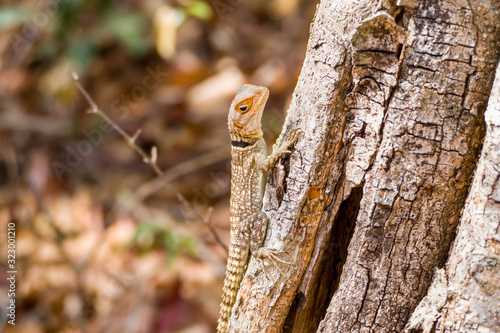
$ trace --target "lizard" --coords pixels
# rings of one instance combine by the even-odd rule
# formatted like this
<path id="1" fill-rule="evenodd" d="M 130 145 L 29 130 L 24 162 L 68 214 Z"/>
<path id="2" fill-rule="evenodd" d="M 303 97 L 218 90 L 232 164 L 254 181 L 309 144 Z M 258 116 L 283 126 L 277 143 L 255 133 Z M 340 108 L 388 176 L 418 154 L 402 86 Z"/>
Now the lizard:
<path id="1" fill-rule="evenodd" d="M 250 257 L 250 253 L 260 261 L 264 258 L 268 258 L 275 264 L 275 260 L 287 263 L 275 256 L 281 252 L 274 249 L 261 247 L 266 234 L 268 221 L 267 214 L 261 210 L 263 193 L 265 189 L 265 174 L 278 160 L 281 156 L 292 153 L 288 150 L 295 142 L 300 134 L 297 130 L 292 131 L 290 135 L 281 146 L 274 145 L 272 155 L 267 156 L 267 149 L 261 126 L 261 119 L 270 91 L 265 87 L 246 84 L 239 88 L 231 104 L 228 117 L 228 124 L 231 141 L 231 179 L 230 202 L 230 235 L 229 256 L 226 268 L 220 312 L 217 329 L 217 333 L 227 333 L 229 328 L 229 321 Z"/>

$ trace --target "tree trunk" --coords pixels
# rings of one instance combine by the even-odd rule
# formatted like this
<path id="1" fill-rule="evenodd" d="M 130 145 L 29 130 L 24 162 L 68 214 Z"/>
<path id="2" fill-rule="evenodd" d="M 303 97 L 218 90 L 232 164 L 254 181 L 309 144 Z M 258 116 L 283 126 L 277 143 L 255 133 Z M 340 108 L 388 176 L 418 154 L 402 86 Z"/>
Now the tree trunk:
<path id="1" fill-rule="evenodd" d="M 482 152 L 460 223 L 458 233 L 445 267 L 437 271 L 425 298 L 422 300 L 413 314 L 405 331 L 410 332 L 443 332 L 458 331 L 483 332 L 500 331 L 500 65 L 496 72 L 496 78 L 485 115 L 487 130 Z"/>
<path id="2" fill-rule="evenodd" d="M 295 127 L 303 131 L 289 159 L 283 159 L 272 171 L 265 194 L 264 209 L 271 218 L 265 246 L 287 251 L 281 258 L 291 264 L 251 260 L 230 321 L 232 332 L 395 332 L 439 329 L 443 331 L 465 331 L 471 327 L 499 328 L 498 291 L 499 243 L 499 157 L 490 151 L 491 162 L 486 161 L 480 172 L 484 173 L 472 188 L 478 193 L 469 202 L 460 230 L 464 235 L 449 254 L 450 246 L 455 236 L 485 133 L 484 114 L 500 54 L 500 5 L 497 0 L 472 4 L 464 0 L 434 1 L 405 0 L 380 2 L 340 0 L 321 2 L 312 26 L 306 57 L 280 140 Z M 472 240 L 483 257 L 464 256 L 472 251 Z M 488 223 L 488 230 L 473 239 L 471 231 L 483 228 Z M 498 152 L 498 131 L 492 139 Z M 482 205 L 479 211 L 488 217 L 478 217 L 477 201 Z M 473 316 L 481 311 L 490 311 L 489 315 Z M 465 284 L 464 277 L 474 280 L 474 284 Z M 466 305 L 470 310 L 468 316 L 462 317 Z M 429 289 L 435 270 L 435 284 Z M 455 326 L 456 318 L 464 321 Z M 442 270 L 449 255 L 448 265 Z"/>

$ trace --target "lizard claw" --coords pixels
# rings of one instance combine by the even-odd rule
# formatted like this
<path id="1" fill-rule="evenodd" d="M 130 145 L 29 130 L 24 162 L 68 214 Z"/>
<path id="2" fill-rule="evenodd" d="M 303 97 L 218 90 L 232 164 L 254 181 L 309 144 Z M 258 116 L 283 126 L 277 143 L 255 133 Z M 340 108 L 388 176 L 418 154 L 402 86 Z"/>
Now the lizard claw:
<path id="1" fill-rule="evenodd" d="M 294 266 L 292 263 L 279 258 L 277 255 L 279 254 L 286 253 L 285 251 L 280 251 L 275 249 L 262 247 L 264 248 L 260 248 L 253 253 L 254 256 L 262 265 L 264 268 L 264 264 L 263 259 L 268 259 L 276 268 L 287 280 L 289 283 L 290 281 L 288 278 L 280 268 L 277 262 L 281 262 L 281 263 Z M 267 279 L 270 280 L 265 271 L 265 269 L 263 269 L 264 273 L 265 274 Z"/>
<path id="2" fill-rule="evenodd" d="M 289 138 L 285 141 L 290 145 L 294 143 L 298 139 L 300 135 L 304 133 L 304 132 L 299 129 L 294 129 L 290 134 Z"/>
<path id="3" fill-rule="evenodd" d="M 302 133 L 303 135 L 303 132 L 298 129 L 293 129 L 289 136 L 280 148 L 280 155 L 291 154 L 291 152 L 292 151 L 288 150 L 297 140 Z"/>

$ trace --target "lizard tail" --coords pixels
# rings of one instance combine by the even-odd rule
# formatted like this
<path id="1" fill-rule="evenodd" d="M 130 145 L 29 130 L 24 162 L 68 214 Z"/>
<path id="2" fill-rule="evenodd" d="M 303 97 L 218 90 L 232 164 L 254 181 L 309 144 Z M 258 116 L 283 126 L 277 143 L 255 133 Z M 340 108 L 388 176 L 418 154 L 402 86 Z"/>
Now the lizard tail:
<path id="1" fill-rule="evenodd" d="M 236 301 L 237 294 L 244 276 L 244 272 L 247 264 L 248 256 L 248 247 L 243 248 L 235 244 L 230 246 L 229 255 L 225 277 L 224 282 L 220 312 L 217 329 L 217 333 L 224 333 L 228 332 L 229 317 L 230 317 L 232 309 Z"/>

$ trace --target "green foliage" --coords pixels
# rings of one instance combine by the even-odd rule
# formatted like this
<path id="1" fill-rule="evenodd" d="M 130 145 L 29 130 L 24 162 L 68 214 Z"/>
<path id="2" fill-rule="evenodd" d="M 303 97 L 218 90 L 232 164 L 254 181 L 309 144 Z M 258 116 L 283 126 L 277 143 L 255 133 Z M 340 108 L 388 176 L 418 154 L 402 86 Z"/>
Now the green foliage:
<path id="1" fill-rule="evenodd" d="M 92 39 L 87 36 L 83 37 L 70 42 L 66 49 L 66 56 L 79 66 L 79 68 L 85 68 L 90 67 L 95 57 L 96 51 L 96 45 Z"/>
<path id="2" fill-rule="evenodd" d="M 15 34 L 22 38 L 22 25 L 29 26 L 40 32 L 38 40 L 32 41 L 38 44 L 36 58 L 56 62 L 67 59 L 80 70 L 84 70 L 92 65 L 100 49 L 113 43 L 123 46 L 131 58 L 144 56 L 147 51 L 153 47 L 153 37 L 150 13 L 146 13 L 126 3 L 106 0 L 102 1 L 94 0 L 87 1 L 79 0 L 67 0 L 58 2 L 50 2 L 50 6 L 43 2 L 33 2 L 30 8 L 26 5 L 11 6 L 0 8 L 0 32 L 11 28 Z M 209 20 L 214 16 L 211 6 L 205 1 L 195 0 L 177 8 L 184 17 L 192 16 L 202 20 Z M 47 21 L 37 21 L 41 16 Z"/>
<path id="3" fill-rule="evenodd" d="M 204 1 L 192 1 L 185 7 L 185 11 L 187 15 L 196 17 L 202 20 L 208 20 L 212 18 L 213 14 L 212 8 Z"/>
<path id="4" fill-rule="evenodd" d="M 108 32 L 127 48 L 132 55 L 140 55 L 144 54 L 148 46 L 146 43 L 146 31 L 147 23 L 146 18 L 139 13 L 120 11 L 108 12 L 103 18 L 101 25 L 101 29 Z"/>
<path id="5" fill-rule="evenodd" d="M 82 0 L 68 0 L 61 3 L 58 8 L 57 23 L 57 34 L 64 34 L 73 30 L 77 26 L 79 21 L 78 18 L 79 15 L 88 14 L 85 7 L 84 9 L 82 5 Z"/>
<path id="6" fill-rule="evenodd" d="M 156 250 L 161 250 L 165 251 L 165 261 L 167 265 L 171 264 L 173 260 L 181 254 L 192 255 L 195 253 L 196 243 L 194 239 L 185 235 L 183 235 L 173 229 L 166 228 L 155 221 L 149 221 L 140 224 L 137 228 L 136 231 L 129 244 L 129 248 L 135 250 L 140 254 L 144 254 Z"/>
<path id="7" fill-rule="evenodd" d="M 11 28 L 12 34 L 24 39 L 32 40 L 23 35 L 24 31 L 31 31 L 23 27 L 39 32 L 39 37 L 31 42 L 36 43 L 37 58 L 55 62 L 67 59 L 82 71 L 92 65 L 99 50 L 113 43 L 123 46 L 131 58 L 143 56 L 152 45 L 147 25 L 150 19 L 146 13 L 127 6 L 121 2 L 101 1 L 66 0 L 59 2 L 51 2 L 49 7 L 45 2 L 38 3 L 34 2 L 30 9 L 26 6 L 13 6 L 0 8 L 0 32 Z"/>
<path id="8" fill-rule="evenodd" d="M 20 7 L 5 7 L 0 9 L 0 31 L 22 23 L 27 18 L 28 14 L 27 9 Z"/>

